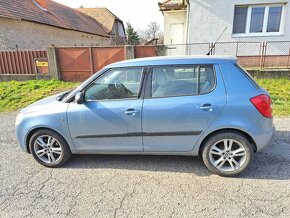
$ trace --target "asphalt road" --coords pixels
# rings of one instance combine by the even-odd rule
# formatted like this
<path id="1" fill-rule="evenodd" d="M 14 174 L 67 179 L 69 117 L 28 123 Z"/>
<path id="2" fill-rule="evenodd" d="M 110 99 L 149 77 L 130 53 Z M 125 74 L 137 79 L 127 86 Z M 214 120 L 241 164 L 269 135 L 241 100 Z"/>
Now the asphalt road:
<path id="1" fill-rule="evenodd" d="M 10 114 L 0 114 L 0 217 L 42 217 L 46 216 L 55 217 L 220 217 L 290 217 L 290 118 L 284 118 L 274 119 L 278 132 L 274 144 L 255 156 L 254 161 L 249 170 L 239 178 L 223 178 L 209 173 L 200 159 L 191 157 L 137 156 L 109 156 L 93 155 L 85 156 L 75 155 L 68 164 L 58 169 L 50 169 L 43 167 L 35 162 L 30 155 L 26 154 L 19 149 L 14 134 L 14 127 L 15 113 Z"/>

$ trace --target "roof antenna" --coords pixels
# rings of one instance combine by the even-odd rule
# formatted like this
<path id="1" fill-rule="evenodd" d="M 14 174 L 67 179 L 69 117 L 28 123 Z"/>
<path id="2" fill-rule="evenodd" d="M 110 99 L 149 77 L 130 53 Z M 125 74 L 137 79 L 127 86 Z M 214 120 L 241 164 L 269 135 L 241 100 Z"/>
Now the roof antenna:
<path id="1" fill-rule="evenodd" d="M 226 30 L 227 28 L 226 26 L 225 28 L 221 34 L 213 45 L 209 51 L 206 55 L 210 55 L 212 51 L 215 47 L 216 44 L 220 39 Z"/>

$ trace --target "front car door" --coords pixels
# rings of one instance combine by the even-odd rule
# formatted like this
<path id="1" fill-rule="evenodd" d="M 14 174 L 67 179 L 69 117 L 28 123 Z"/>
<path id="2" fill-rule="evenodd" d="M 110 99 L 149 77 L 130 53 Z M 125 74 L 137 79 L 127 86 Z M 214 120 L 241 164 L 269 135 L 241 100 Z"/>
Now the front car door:
<path id="1" fill-rule="evenodd" d="M 151 80 L 149 90 L 149 97 L 144 99 L 142 120 L 143 124 L 143 143 L 145 152 L 187 152 L 192 150 L 200 136 L 218 116 L 226 103 L 226 93 L 223 81 L 218 67 L 213 65 L 187 65 L 185 66 L 169 66 L 153 67 L 151 71 Z"/>
<path id="2" fill-rule="evenodd" d="M 84 104 L 78 104 L 74 102 L 70 103 L 67 113 L 68 123 L 72 139 L 77 149 L 81 152 L 87 153 L 102 152 L 136 152 L 143 151 L 142 140 L 142 128 L 141 123 L 142 107 L 143 101 L 140 97 L 142 76 L 143 68 L 113 68 L 99 77 L 90 85 L 84 91 Z"/>

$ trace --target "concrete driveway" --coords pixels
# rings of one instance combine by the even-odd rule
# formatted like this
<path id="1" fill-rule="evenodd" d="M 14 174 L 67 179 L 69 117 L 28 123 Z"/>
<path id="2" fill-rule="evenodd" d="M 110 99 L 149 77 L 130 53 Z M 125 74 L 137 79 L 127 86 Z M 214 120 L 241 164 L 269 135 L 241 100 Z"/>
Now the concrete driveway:
<path id="1" fill-rule="evenodd" d="M 14 122 L 16 114 L 0 114 L 0 217 L 42 217 L 46 216 L 57 217 L 191 217 L 231 217 L 235 216 L 260 217 L 290 217 L 290 118 L 279 118 L 275 120 L 278 133 L 274 144 L 255 156 L 254 162 L 246 173 L 238 178 L 224 178 L 210 174 L 203 164 L 201 159 L 189 157 L 139 156 L 102 156 L 98 155 L 80 156 L 74 156 L 68 164 L 58 169 L 51 169 L 45 168 L 35 162 L 30 155 L 23 153 L 18 147 L 14 134 Z"/>

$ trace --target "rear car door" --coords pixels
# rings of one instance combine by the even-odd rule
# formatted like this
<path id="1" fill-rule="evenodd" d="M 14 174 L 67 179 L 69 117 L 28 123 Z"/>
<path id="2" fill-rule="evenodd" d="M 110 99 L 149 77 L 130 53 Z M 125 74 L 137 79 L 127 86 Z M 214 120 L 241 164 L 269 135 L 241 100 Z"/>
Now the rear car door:
<path id="1" fill-rule="evenodd" d="M 145 152 L 184 152 L 191 151 L 201 135 L 218 116 L 226 104 L 226 92 L 219 68 L 218 66 L 210 65 L 190 65 L 180 66 L 166 66 L 152 67 L 149 84 L 146 88 L 147 98 L 144 99 L 142 120 L 143 126 L 143 143 Z"/>

